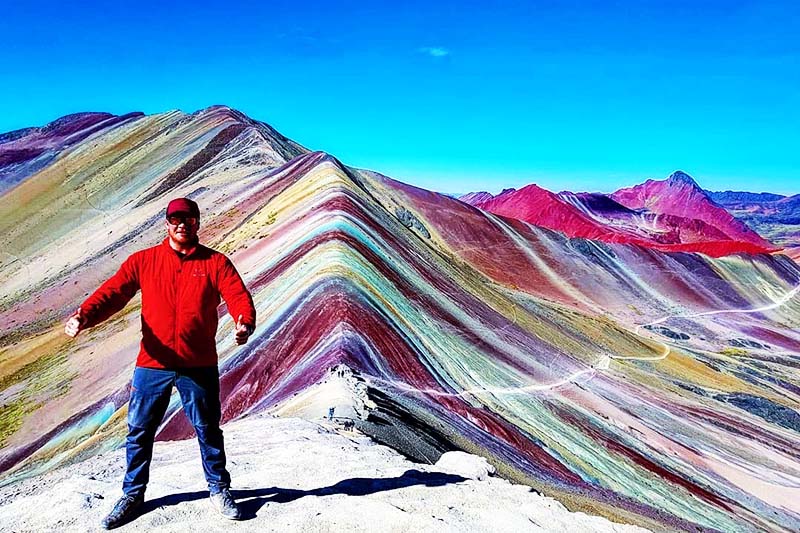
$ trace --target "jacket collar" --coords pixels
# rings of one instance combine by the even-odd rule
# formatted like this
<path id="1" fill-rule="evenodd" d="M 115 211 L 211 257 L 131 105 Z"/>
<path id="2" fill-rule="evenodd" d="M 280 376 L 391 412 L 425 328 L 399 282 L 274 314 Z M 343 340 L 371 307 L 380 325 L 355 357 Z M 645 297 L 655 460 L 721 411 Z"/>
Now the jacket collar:
<path id="1" fill-rule="evenodd" d="M 199 239 L 192 250 L 185 254 L 181 254 L 172 248 L 169 243 L 169 238 L 167 235 L 162 242 L 162 246 L 167 250 L 170 255 L 176 256 L 180 255 L 184 258 L 187 258 L 196 254 L 200 247 Z"/>

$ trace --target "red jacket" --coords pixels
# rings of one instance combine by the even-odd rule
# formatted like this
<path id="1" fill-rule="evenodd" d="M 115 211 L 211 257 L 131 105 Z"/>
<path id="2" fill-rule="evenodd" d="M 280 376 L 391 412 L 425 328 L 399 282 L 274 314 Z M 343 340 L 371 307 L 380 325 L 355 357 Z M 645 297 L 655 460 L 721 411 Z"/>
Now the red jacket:
<path id="1" fill-rule="evenodd" d="M 241 313 L 243 324 L 255 326 L 256 313 L 252 298 L 231 261 L 223 254 L 198 244 L 192 252 L 184 256 L 172 249 L 166 237 L 160 245 L 136 252 L 126 259 L 116 274 L 107 281 L 81 304 L 81 310 L 87 321 L 83 328 L 92 327 L 122 309 L 140 288 L 142 292 L 142 339 L 136 365 L 142 367 L 161 368 L 217 366 L 217 355 L 215 338 L 218 324 L 218 306 L 222 295 L 235 322 Z"/>

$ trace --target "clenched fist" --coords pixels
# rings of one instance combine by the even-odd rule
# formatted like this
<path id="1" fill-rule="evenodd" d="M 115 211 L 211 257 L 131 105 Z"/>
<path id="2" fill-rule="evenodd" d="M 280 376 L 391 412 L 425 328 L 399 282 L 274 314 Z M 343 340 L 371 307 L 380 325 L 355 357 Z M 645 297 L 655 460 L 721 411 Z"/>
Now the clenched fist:
<path id="1" fill-rule="evenodd" d="M 82 309 L 79 307 L 77 311 L 69 318 L 65 326 L 65 333 L 69 336 L 75 338 L 83 328 L 86 323 L 86 317 L 84 317 L 82 313 Z"/>
<path id="2" fill-rule="evenodd" d="M 243 316 L 240 314 L 236 322 L 236 328 L 235 335 L 236 341 L 238 345 L 242 345 L 246 343 L 249 337 L 252 333 L 254 328 L 249 325 L 243 324 L 242 321 Z"/>

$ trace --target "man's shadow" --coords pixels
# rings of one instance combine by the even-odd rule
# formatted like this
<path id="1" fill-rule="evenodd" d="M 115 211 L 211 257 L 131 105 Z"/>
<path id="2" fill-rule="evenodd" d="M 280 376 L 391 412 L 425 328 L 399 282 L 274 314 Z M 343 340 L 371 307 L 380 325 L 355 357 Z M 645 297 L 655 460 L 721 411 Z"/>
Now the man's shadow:
<path id="1" fill-rule="evenodd" d="M 434 472 L 421 472 L 417 470 L 408 470 L 399 477 L 391 478 L 352 478 L 341 481 L 331 486 L 307 490 L 290 489 L 275 487 L 256 489 L 231 490 L 231 495 L 238 501 L 244 520 L 255 518 L 259 509 L 269 502 L 286 503 L 307 496 L 323 496 L 337 494 L 360 496 L 417 485 L 435 487 L 467 481 L 467 478 L 457 475 Z M 164 496 L 147 501 L 143 504 L 140 514 L 145 514 L 158 508 L 208 498 L 208 491 L 195 491 Z"/>

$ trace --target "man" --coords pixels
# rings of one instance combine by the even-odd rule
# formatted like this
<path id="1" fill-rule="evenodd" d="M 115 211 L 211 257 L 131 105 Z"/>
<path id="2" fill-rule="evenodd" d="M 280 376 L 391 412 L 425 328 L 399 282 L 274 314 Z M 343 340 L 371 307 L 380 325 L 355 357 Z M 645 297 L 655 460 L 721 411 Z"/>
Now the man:
<path id="1" fill-rule="evenodd" d="M 156 431 L 167 409 L 173 385 L 177 388 L 186 414 L 197 434 L 204 471 L 213 505 L 225 518 L 240 519 L 241 513 L 229 491 L 230 476 L 227 470 L 220 420 L 219 379 L 215 338 L 218 322 L 217 308 L 222 297 L 236 323 L 235 339 L 239 345 L 245 344 L 254 329 L 256 313 L 252 298 L 232 263 L 225 255 L 199 244 L 197 233 L 199 226 L 199 208 L 195 202 L 186 198 L 177 198 L 168 203 L 165 224 L 167 236 L 160 245 L 136 252 L 124 261 L 118 272 L 83 302 L 66 324 L 65 333 L 73 338 L 82 330 L 95 326 L 123 308 L 140 288 L 142 292 L 142 339 L 131 385 L 126 446 L 127 468 L 123 484 L 123 496 L 101 524 L 108 530 L 132 519 L 143 503 Z"/>

